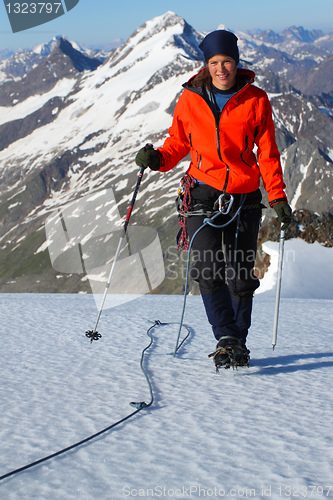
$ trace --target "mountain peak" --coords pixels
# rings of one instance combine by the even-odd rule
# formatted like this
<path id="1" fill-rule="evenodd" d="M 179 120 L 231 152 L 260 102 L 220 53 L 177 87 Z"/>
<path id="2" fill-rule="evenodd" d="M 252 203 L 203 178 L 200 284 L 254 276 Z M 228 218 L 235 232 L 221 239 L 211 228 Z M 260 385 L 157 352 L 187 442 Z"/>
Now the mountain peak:
<path id="1" fill-rule="evenodd" d="M 110 61 L 112 67 L 128 57 L 131 65 L 137 57 L 142 58 L 144 53 L 148 53 L 156 47 L 163 48 L 173 46 L 181 50 L 183 56 L 192 58 L 198 60 L 202 60 L 202 54 L 198 47 L 201 40 L 202 36 L 198 33 L 181 17 L 171 11 L 167 11 L 165 14 L 155 17 L 141 25 L 137 29 L 122 46 L 118 47 L 111 56 Z"/>
<path id="2" fill-rule="evenodd" d="M 72 63 L 76 70 L 80 72 L 87 70 L 93 71 L 103 63 L 99 59 L 87 56 L 75 48 L 74 48 L 72 43 L 64 37 L 60 37 L 57 42 L 51 54 L 52 55 L 54 51 L 59 50 L 69 57 Z"/>
<path id="3" fill-rule="evenodd" d="M 182 26 L 185 22 L 184 18 L 181 17 L 174 12 L 169 10 L 162 15 L 154 18 L 147 22 L 158 25 L 171 26 L 177 24 L 182 24 Z"/>
<path id="4" fill-rule="evenodd" d="M 59 35 L 54 37 L 47 43 L 39 44 L 33 47 L 32 52 L 36 54 L 44 56 L 48 56 L 52 51 L 58 42 L 61 38 L 66 38 L 61 35 Z"/>
<path id="5" fill-rule="evenodd" d="M 217 30 L 218 30 L 233 31 L 231 30 L 224 24 L 219 24 L 217 28 Z"/>
<path id="6" fill-rule="evenodd" d="M 171 11 L 167 11 L 166 13 L 160 16 L 155 17 L 147 21 L 139 27 L 133 34 L 131 38 L 136 35 L 140 33 L 146 38 L 147 36 L 151 36 L 155 34 L 166 30 L 171 27 L 179 25 L 183 27 L 186 23 L 184 19 Z"/>

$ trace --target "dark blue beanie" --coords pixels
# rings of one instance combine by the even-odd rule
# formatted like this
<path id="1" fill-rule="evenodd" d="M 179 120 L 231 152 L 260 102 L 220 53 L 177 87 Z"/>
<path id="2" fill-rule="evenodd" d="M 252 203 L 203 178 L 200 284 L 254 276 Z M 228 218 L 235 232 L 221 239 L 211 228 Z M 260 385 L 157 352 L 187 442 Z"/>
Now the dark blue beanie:
<path id="1" fill-rule="evenodd" d="M 236 61 L 237 65 L 239 61 L 239 53 L 237 43 L 238 37 L 231 32 L 224 30 L 217 30 L 208 34 L 203 40 L 198 47 L 203 51 L 204 57 L 206 62 L 212 57 L 219 54 L 223 54 L 232 57 Z"/>

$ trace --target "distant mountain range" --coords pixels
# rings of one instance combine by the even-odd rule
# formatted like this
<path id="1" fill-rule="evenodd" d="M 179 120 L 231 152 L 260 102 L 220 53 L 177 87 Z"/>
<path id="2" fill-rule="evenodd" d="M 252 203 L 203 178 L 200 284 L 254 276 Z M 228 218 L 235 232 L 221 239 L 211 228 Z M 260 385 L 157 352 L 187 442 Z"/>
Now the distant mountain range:
<path id="1" fill-rule="evenodd" d="M 198 32 L 173 12 L 168 12 L 139 27 L 127 41 L 112 51 L 92 51 L 60 36 L 32 50 L 15 53 L 0 61 L 0 213 L 0 291 L 90 291 L 84 276 L 59 274 L 52 269 L 45 242 L 44 222 L 49 214 L 86 194 L 113 186 L 121 215 L 126 213 L 129 200 L 138 173 L 134 160 L 137 150 L 148 141 L 161 146 L 171 122 L 173 109 L 185 81 L 203 66 L 202 55 L 198 46 L 205 33 Z M 256 71 L 258 85 L 268 92 L 275 120 L 278 146 L 281 152 L 288 197 L 299 221 L 289 234 L 310 240 L 308 227 L 316 223 L 322 244 L 332 246 L 333 86 L 332 82 L 333 34 L 326 35 L 320 31 L 291 27 L 278 34 L 269 30 L 253 34 L 238 32 L 242 65 Z M 174 204 L 179 180 L 189 163 L 184 161 L 168 174 L 146 172 L 132 222 L 155 227 L 160 236 L 166 262 L 169 249 L 173 246 L 178 227 Z M 173 283 L 167 277 L 159 292 L 181 292 L 182 280 Z M 273 221 L 262 233 L 267 238 L 276 238 L 276 226 Z M 273 216 L 271 210 L 266 210 L 265 223 Z"/>

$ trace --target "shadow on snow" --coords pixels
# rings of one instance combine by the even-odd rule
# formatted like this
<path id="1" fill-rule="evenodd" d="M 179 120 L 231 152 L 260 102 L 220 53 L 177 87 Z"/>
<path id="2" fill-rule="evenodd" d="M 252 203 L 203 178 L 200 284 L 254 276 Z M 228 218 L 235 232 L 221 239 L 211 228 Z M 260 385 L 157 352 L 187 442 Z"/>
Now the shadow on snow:
<path id="1" fill-rule="evenodd" d="M 260 368 L 258 371 L 249 373 L 249 375 L 274 375 L 278 373 L 290 373 L 300 371 L 304 371 L 315 370 L 325 368 L 333 367 L 333 360 L 323 360 L 322 358 L 333 358 L 333 352 L 320 352 L 318 353 L 304 353 L 258 359 L 251 359 L 250 366 Z M 305 360 L 314 360 L 307 362 L 302 362 Z"/>

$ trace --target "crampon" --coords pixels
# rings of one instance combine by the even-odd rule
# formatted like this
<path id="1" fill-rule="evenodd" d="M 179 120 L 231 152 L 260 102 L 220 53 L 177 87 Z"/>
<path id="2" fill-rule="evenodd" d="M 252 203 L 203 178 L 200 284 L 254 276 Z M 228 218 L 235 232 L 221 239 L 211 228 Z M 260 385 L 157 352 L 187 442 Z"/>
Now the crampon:
<path id="1" fill-rule="evenodd" d="M 224 346 L 217 345 L 216 350 L 212 353 L 207 356 L 213 358 L 215 364 L 216 372 L 219 372 L 219 368 L 223 368 L 227 369 L 231 367 L 234 369 L 240 367 L 249 366 L 250 356 L 249 357 L 250 352 L 245 345 L 239 344 L 228 344 Z"/>

